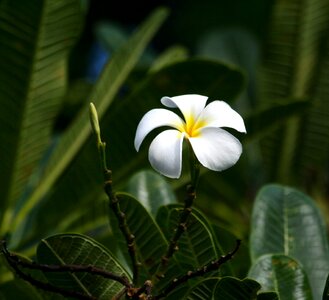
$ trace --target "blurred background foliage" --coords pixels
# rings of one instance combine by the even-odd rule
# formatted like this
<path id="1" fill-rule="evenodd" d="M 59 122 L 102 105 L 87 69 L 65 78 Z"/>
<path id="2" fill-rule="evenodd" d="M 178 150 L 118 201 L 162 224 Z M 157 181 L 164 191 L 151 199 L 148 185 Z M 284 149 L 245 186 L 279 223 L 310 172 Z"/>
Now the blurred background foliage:
<path id="1" fill-rule="evenodd" d="M 136 126 L 145 112 L 160 105 L 161 96 L 194 93 L 207 95 L 211 100 L 218 99 L 227 101 L 245 118 L 248 134 L 239 136 L 243 143 L 244 152 L 236 166 L 220 174 L 203 170 L 195 205 L 212 221 L 248 242 L 252 206 L 257 192 L 262 185 L 273 182 L 291 185 L 311 195 L 320 206 L 328 222 L 329 218 L 329 120 L 328 29 L 329 5 L 327 0 L 251 1 L 238 0 L 230 1 L 145 1 L 141 2 L 114 1 L 31 1 L 31 5 L 19 0 L 12 9 L 7 0 L 0 0 L 0 43 L 5 46 L 0 48 L 1 154 L 1 175 L 0 235 L 10 236 L 10 247 L 26 255 L 31 255 L 40 239 L 51 234 L 63 232 L 78 232 L 87 234 L 113 248 L 108 227 L 107 205 L 102 190 L 102 179 L 95 142 L 90 135 L 87 113 L 88 102 L 93 101 L 100 113 L 103 138 L 108 144 L 109 163 L 114 172 L 114 182 L 116 189 L 130 192 L 137 197 L 148 180 L 142 177 L 135 177 L 138 171 L 149 168 L 146 141 L 139 154 L 134 151 L 133 142 Z M 183 200 L 187 178 L 184 174 L 180 180 L 165 180 L 174 188 L 168 196 L 168 203 Z M 164 11 L 158 11 L 146 25 L 142 22 L 161 4 L 169 8 L 169 15 Z M 46 37 L 50 32 L 59 37 L 57 41 Z M 48 45 L 59 45 L 62 49 L 49 50 Z M 152 185 L 162 190 L 160 181 Z M 44 89 L 52 92 L 43 98 Z M 18 39 L 10 40 L 10 33 Z M 40 25 L 42 30 L 32 31 Z"/>

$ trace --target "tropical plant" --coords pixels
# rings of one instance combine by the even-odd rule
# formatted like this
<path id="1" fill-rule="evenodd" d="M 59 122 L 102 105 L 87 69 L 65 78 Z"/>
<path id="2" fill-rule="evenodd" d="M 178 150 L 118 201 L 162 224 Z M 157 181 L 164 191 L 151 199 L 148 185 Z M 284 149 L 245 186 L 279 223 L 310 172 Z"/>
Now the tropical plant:
<path id="1" fill-rule="evenodd" d="M 1 140 L 0 155 L 0 241 L 0 296 L 6 299 L 61 299 L 65 298 L 96 299 L 142 298 L 151 299 L 329 299 L 329 246 L 325 222 L 315 202 L 299 190 L 280 184 L 263 186 L 257 194 L 252 210 L 249 246 L 249 220 L 242 212 L 252 207 L 246 200 L 248 194 L 263 184 L 264 180 L 250 182 L 261 174 L 281 183 L 296 184 L 320 200 L 324 198 L 328 160 L 327 87 L 327 12 L 329 6 L 324 0 L 278 1 L 274 7 L 268 42 L 271 46 L 264 60 L 260 85 L 262 105 L 242 113 L 248 134 L 235 134 L 241 141 L 244 150 L 241 160 L 228 171 L 217 173 L 200 168 L 197 198 L 192 178 L 192 189 L 186 160 L 179 180 L 168 180 L 148 169 L 147 147 L 141 147 L 137 154 L 133 143 L 138 123 L 144 114 L 158 106 L 161 97 L 188 94 L 208 95 L 210 103 L 219 97 L 238 109 L 235 101 L 246 86 L 244 73 L 238 67 L 212 59 L 189 56 L 185 48 L 176 45 L 141 62 L 151 40 L 169 13 L 165 8 L 156 9 L 130 36 L 121 36 L 118 47 L 113 47 L 114 33 L 108 27 L 99 32 L 102 43 L 112 53 L 95 83 L 73 85 L 69 78 L 71 54 L 83 29 L 85 10 L 80 0 L 1 0 L 0 5 L 0 136 Z M 54 131 L 60 113 L 65 114 L 70 96 L 83 99 L 69 124 L 59 132 Z M 89 121 L 89 101 L 97 108 L 100 129 L 96 128 L 97 150 Z M 265 161 L 265 166 L 250 164 L 247 153 L 259 155 L 257 162 Z M 256 143 L 261 139 L 262 153 L 258 152 Z M 156 133 L 146 137 L 145 144 L 155 137 Z M 316 174 L 313 181 L 308 180 L 310 174 Z"/>

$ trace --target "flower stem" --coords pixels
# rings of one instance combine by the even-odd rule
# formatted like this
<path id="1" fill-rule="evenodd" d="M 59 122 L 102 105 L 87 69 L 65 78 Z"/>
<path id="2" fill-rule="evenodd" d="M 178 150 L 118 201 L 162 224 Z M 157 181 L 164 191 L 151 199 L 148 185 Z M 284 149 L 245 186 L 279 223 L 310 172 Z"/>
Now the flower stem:
<path id="1" fill-rule="evenodd" d="M 190 166 L 191 184 L 187 185 L 183 211 L 181 212 L 179 220 L 173 236 L 169 243 L 166 253 L 162 256 L 161 260 L 161 264 L 159 266 L 155 275 L 155 277 L 159 280 L 164 277 L 169 263 L 170 258 L 174 255 L 175 252 L 179 250 L 178 246 L 178 242 L 181 236 L 187 229 L 187 222 L 190 215 L 192 211 L 192 206 L 194 201 L 196 197 L 196 187 L 198 182 L 199 176 L 200 165 L 194 154 L 191 146 L 189 150 L 190 158 Z"/>
<path id="2" fill-rule="evenodd" d="M 99 123 L 96 109 L 92 103 L 90 105 L 90 119 L 93 131 L 95 135 L 101 163 L 102 165 L 104 180 L 104 189 L 110 201 L 110 207 L 114 213 L 118 221 L 119 227 L 124 237 L 125 238 L 132 264 L 133 272 L 133 282 L 135 285 L 138 281 L 139 273 L 139 268 L 140 264 L 137 259 L 136 247 L 135 242 L 135 237 L 132 233 L 127 223 L 125 213 L 120 210 L 119 200 L 116 195 L 113 191 L 112 184 L 112 171 L 107 167 L 106 152 L 106 143 L 101 140 L 101 135 Z"/>

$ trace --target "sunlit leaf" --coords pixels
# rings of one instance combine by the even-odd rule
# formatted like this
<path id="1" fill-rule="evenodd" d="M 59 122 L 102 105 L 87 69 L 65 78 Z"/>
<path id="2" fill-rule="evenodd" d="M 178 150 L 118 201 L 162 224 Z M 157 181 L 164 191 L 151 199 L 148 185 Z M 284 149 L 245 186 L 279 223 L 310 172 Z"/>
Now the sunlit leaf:
<path id="1" fill-rule="evenodd" d="M 266 255 L 259 257 L 259 258 L 252 267 L 249 273 L 250 277 L 258 281 L 261 285 L 261 290 L 265 292 L 269 292 L 273 291 L 277 293 L 280 299 L 298 299 L 309 300 L 313 299 L 311 290 L 306 273 L 297 261 L 287 256 L 273 254 L 275 255 Z"/>
<path id="2" fill-rule="evenodd" d="M 299 261 L 302 267 L 307 274 L 312 288 L 314 298 L 319 299 L 323 292 L 326 278 L 329 271 L 329 250 L 326 228 L 320 212 L 311 198 L 300 192 L 291 188 L 278 185 L 269 185 L 262 188 L 256 199 L 253 210 L 251 227 L 250 250 L 253 263 L 261 256 L 267 254 L 283 254 Z"/>
<path id="3" fill-rule="evenodd" d="M 20 0 L 18 1 L 1 1 L 0 8 L 0 39 L 1 43 L 0 52 L 0 102 L 1 106 L 0 121 L 0 137 L 1 141 L 0 156 L 7 158 L 1 160 L 0 165 L 1 172 L 0 177 L 0 193 L 2 197 L 0 204 L 0 231 L 4 232 L 11 228 L 14 207 L 28 182 L 30 176 L 42 157 L 50 142 L 53 123 L 66 90 L 68 55 L 82 28 L 82 12 L 79 0 L 60 1 L 54 0 L 41 1 L 37 0 L 26 1 Z"/>

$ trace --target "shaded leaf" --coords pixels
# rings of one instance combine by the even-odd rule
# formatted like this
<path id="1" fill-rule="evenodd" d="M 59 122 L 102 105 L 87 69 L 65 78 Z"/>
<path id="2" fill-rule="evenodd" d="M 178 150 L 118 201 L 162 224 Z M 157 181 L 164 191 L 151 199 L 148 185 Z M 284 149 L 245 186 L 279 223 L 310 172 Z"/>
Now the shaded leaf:
<path id="1" fill-rule="evenodd" d="M 309 300 L 313 299 L 311 288 L 309 284 L 307 276 L 301 265 L 296 260 L 284 255 L 277 255 L 265 255 L 260 257 L 251 268 L 249 275 L 260 283 L 262 287 L 261 290 L 267 292 L 273 291 L 277 293 L 280 299 L 301 299 Z M 277 298 L 268 298 L 272 300 Z"/>
<path id="2" fill-rule="evenodd" d="M 260 286 L 256 281 L 247 278 L 242 280 L 236 278 L 230 277 L 224 277 L 222 278 L 212 278 L 201 281 L 192 288 L 189 291 L 186 296 L 186 299 L 202 299 L 235 300 L 237 299 L 242 300 L 246 300 L 255 299 Z"/>
<path id="3" fill-rule="evenodd" d="M 135 243 L 138 260 L 142 263 L 141 269 L 141 274 L 139 282 L 143 284 L 146 279 L 150 279 L 154 275 L 161 260 L 162 255 L 166 252 L 167 247 L 167 243 L 160 229 L 151 216 L 138 200 L 127 194 L 119 193 L 117 195 L 121 211 L 125 214 L 127 224 L 131 232 L 135 237 Z M 118 222 L 112 210 L 110 210 L 110 224 L 117 242 L 121 250 L 125 256 L 127 262 L 131 265 L 127 250 L 127 245 L 119 228 Z M 158 287 L 164 285 L 180 273 L 180 270 L 173 260 L 171 262 L 171 268 L 166 275 L 166 278 L 159 283 Z"/>
<path id="4" fill-rule="evenodd" d="M 82 265 L 86 266 L 91 265 L 114 273 L 121 276 L 130 277 L 127 273 L 109 251 L 100 244 L 88 237 L 76 234 L 60 234 L 42 240 L 37 249 L 37 258 L 38 262 L 44 264 L 63 265 L 67 264 Z M 90 274 L 86 273 L 50 273 L 45 272 L 44 274 L 50 282 L 61 287 L 70 290 L 76 290 L 88 295 L 92 295 L 100 299 L 109 299 L 118 293 L 123 287 L 121 283 Z"/>
<path id="5" fill-rule="evenodd" d="M 326 283 L 325 288 L 323 294 L 322 300 L 328 300 L 329 298 L 329 273 L 326 281 Z"/>
<path id="6" fill-rule="evenodd" d="M 176 198 L 171 186 L 169 184 L 164 177 L 153 171 L 149 170 L 145 170 L 137 173 L 129 180 L 124 190 L 133 196 L 140 201 L 144 208 L 155 217 L 158 209 L 160 206 L 176 202 Z"/>
<path id="7" fill-rule="evenodd" d="M 275 292 L 268 292 L 264 293 L 259 293 L 257 296 L 257 300 L 279 300 L 279 297 L 277 293 Z"/>
<path id="8" fill-rule="evenodd" d="M 211 261 L 219 258 L 219 256 L 226 254 L 234 248 L 235 243 L 232 244 L 232 248 L 226 251 L 225 247 L 223 247 L 222 241 L 217 239 L 219 232 L 214 233 L 214 227 L 212 227 L 206 217 L 201 212 L 194 208 L 193 208 L 187 224 L 186 230 L 181 237 L 178 244 L 179 251 L 175 253 L 175 257 L 181 264 L 185 271 L 192 270 L 203 266 Z M 176 204 L 164 206 L 158 210 L 158 212 L 156 220 L 166 237 L 168 241 L 171 239 L 177 226 L 180 214 L 184 208 L 180 205 Z M 219 271 L 221 275 L 231 275 L 233 271 L 229 261 L 220 267 Z"/>
<path id="9" fill-rule="evenodd" d="M 268 103 L 277 98 L 302 97 L 308 96 L 313 103 L 318 101 L 318 96 L 314 92 L 314 88 L 325 73 L 318 72 L 324 65 L 324 52 L 322 48 L 328 29 L 329 3 L 325 0 L 308 0 L 304 1 L 292 0 L 276 2 L 274 6 L 265 49 L 263 66 L 261 72 L 261 101 Z M 278 130 L 274 131 L 262 141 L 265 164 L 272 179 L 288 183 L 294 182 L 297 178 L 293 175 L 300 177 L 301 173 L 297 170 L 300 165 L 304 165 L 300 155 L 304 151 L 300 148 L 305 142 L 305 133 L 313 132 L 306 143 L 314 147 L 312 137 L 327 143 L 327 139 L 314 131 L 314 125 L 319 124 L 319 119 L 326 120 L 326 113 L 312 111 L 316 113 L 310 119 L 308 115 L 292 118 Z M 308 130 L 304 120 L 311 120 L 313 127 Z M 320 150 L 323 144 L 319 143 L 320 147 L 315 147 Z M 307 153 L 314 156 L 313 152 Z M 316 160 L 313 156 L 312 161 Z"/>
<path id="10" fill-rule="evenodd" d="M 260 284 L 254 280 L 246 278 L 247 279 L 240 280 L 236 278 L 230 277 L 223 277 L 218 283 L 215 290 L 214 295 L 214 299 L 223 300 L 237 300 L 235 299 L 244 300 L 248 300 L 256 298 L 257 293 L 260 288 Z"/>
<path id="11" fill-rule="evenodd" d="M 195 300 L 203 300 L 201 299 L 208 300 L 215 299 L 214 296 L 214 292 L 217 284 L 220 279 L 218 278 L 210 278 L 206 279 L 202 279 L 190 289 L 186 294 L 184 299 Z"/>
<path id="12" fill-rule="evenodd" d="M 16 279 L 9 281 L 0 285 L 0 299 L 3 300 L 23 299 L 30 300 L 41 300 L 43 299 L 39 293 L 38 293 L 34 287 L 33 287 L 28 283 L 22 280 Z"/>
<path id="13" fill-rule="evenodd" d="M 283 254 L 291 257 L 299 261 L 302 267 L 308 275 L 310 283 L 312 287 L 314 299 L 318 299 L 322 295 L 325 283 L 326 277 L 329 271 L 329 249 L 326 228 L 319 209 L 317 208 L 311 198 L 300 192 L 291 188 L 278 185 L 269 185 L 262 188 L 257 196 L 254 206 L 252 216 L 250 244 L 250 250 L 253 263 L 261 256 L 267 254 Z"/>

